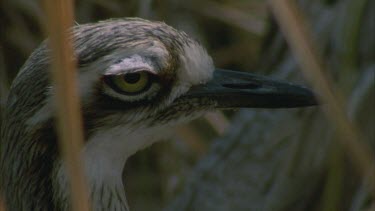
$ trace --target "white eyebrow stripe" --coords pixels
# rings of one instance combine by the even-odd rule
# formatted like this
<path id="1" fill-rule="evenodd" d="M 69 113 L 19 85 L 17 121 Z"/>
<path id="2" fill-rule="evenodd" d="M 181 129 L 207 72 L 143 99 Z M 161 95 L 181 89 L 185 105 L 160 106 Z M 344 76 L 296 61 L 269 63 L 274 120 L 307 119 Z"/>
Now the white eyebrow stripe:
<path id="1" fill-rule="evenodd" d="M 110 66 L 105 72 L 104 75 L 117 75 L 127 73 L 135 72 L 141 70 L 146 70 L 151 72 L 155 74 L 157 73 L 154 69 L 154 67 L 143 57 L 137 54 L 135 54 L 131 56 L 123 59 L 119 62 Z"/>

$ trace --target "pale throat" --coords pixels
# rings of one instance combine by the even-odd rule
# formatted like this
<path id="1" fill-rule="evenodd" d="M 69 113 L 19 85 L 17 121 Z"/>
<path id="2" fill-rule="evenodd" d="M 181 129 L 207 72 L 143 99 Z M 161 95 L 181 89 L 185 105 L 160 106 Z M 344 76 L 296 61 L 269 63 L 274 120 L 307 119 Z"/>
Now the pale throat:
<path id="1" fill-rule="evenodd" d="M 122 127 L 117 127 L 98 132 L 90 137 L 83 150 L 82 157 L 85 168 L 85 173 L 90 192 L 90 196 L 92 201 L 93 210 L 128 210 L 122 176 L 123 170 L 127 159 L 138 151 L 169 135 L 170 127 L 167 132 L 164 127 L 160 127 L 134 130 L 131 131 Z M 62 164 L 57 174 L 60 193 L 64 198 L 69 191 L 67 188 L 66 173 Z"/>

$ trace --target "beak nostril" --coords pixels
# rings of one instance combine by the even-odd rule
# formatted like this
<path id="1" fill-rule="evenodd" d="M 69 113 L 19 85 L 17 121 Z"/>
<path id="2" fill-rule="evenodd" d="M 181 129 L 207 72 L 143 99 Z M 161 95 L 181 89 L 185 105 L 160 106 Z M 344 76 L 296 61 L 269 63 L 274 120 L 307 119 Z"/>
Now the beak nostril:
<path id="1" fill-rule="evenodd" d="M 257 89 L 261 87 L 261 84 L 249 83 L 249 82 L 247 83 L 225 83 L 221 85 L 224 87 L 234 89 Z"/>

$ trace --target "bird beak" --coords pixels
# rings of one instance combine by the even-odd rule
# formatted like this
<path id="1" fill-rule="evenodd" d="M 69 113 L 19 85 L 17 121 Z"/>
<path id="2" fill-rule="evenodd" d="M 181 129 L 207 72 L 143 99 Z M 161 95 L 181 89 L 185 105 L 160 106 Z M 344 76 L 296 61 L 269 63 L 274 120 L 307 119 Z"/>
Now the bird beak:
<path id="1" fill-rule="evenodd" d="M 237 108 L 241 107 L 254 108 L 288 108 L 310 106 L 317 105 L 317 101 L 312 91 L 306 88 L 285 82 L 275 80 L 265 77 L 249 73 L 220 69 L 216 69 L 214 72 L 213 79 L 204 84 L 194 86 L 187 92 L 186 97 L 191 98 L 204 98 L 215 101 L 217 104 L 217 108 Z"/>

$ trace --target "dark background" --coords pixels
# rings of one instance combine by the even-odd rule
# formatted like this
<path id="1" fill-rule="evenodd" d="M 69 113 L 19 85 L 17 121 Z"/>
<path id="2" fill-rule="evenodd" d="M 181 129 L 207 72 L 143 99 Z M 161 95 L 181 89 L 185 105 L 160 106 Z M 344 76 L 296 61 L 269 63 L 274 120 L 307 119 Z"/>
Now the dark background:
<path id="1" fill-rule="evenodd" d="M 127 196 L 132 210 L 160 210 L 164 208 L 171 210 L 366 210 L 375 209 L 374 203 L 359 173 L 339 143 L 336 129 L 319 108 L 277 110 L 248 109 L 213 113 L 180 127 L 172 140 L 161 142 L 135 155 L 128 162 L 124 173 Z M 282 36 L 267 6 L 267 1 L 257 0 L 226 0 L 206 1 L 158 0 L 76 0 L 75 14 L 77 24 L 93 22 L 110 18 L 135 16 L 164 22 L 186 32 L 201 41 L 219 67 L 266 74 L 307 85 L 297 63 Z M 369 147 L 375 149 L 375 87 L 375 2 L 371 0 L 299 0 L 299 4 L 312 30 L 318 49 L 328 67 L 328 75 L 335 81 L 335 85 L 344 95 L 348 115 L 358 126 Z M 39 0 L 1 0 L 0 5 L 0 106 L 3 106 L 12 80 L 29 55 L 45 37 L 44 29 L 45 17 Z"/>

